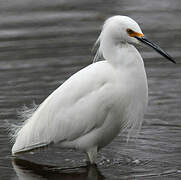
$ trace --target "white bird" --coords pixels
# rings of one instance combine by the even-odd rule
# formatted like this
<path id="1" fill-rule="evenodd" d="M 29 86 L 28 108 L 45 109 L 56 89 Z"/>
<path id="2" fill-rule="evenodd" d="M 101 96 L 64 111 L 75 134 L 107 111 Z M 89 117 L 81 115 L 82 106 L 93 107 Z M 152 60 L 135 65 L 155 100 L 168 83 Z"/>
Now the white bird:
<path id="1" fill-rule="evenodd" d="M 104 24 L 102 31 L 97 41 L 100 44 L 95 58 L 95 62 L 101 55 L 105 60 L 96 62 L 84 68 L 73 75 L 51 94 L 43 102 L 31 115 L 23 124 L 16 129 L 13 135 L 15 142 L 12 149 L 12 154 L 14 155 L 46 146 L 52 143 L 59 143 L 62 148 L 72 148 L 80 150 L 87 153 L 90 164 L 96 163 L 97 152 L 112 141 L 120 132 L 129 127 L 129 136 L 134 136 L 139 130 L 141 126 L 145 109 L 147 105 L 148 95 L 147 79 L 143 61 L 139 53 L 135 47 L 136 44 L 147 44 L 171 61 L 176 62 L 165 52 L 156 45 L 146 39 L 143 34 L 138 24 L 131 18 L 124 16 L 114 16 L 107 19 Z"/>

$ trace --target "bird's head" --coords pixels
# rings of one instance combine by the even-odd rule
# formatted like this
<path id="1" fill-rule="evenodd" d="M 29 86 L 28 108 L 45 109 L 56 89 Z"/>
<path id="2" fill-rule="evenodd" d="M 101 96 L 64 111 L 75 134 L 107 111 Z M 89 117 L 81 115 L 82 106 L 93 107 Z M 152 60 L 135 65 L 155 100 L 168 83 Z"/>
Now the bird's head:
<path id="1" fill-rule="evenodd" d="M 139 44 L 145 44 L 151 47 L 171 62 L 176 63 L 171 56 L 160 48 L 159 46 L 152 42 L 147 39 L 142 32 L 141 29 L 137 23 L 132 19 L 126 16 L 121 16 L 117 15 L 119 16 L 114 16 L 107 19 L 104 24 L 102 31 L 98 40 L 101 44 L 101 41 L 107 41 L 103 43 L 105 43 L 109 44 L 111 41 L 117 44 L 134 44 L 132 45 Z"/>
<path id="2" fill-rule="evenodd" d="M 138 24 L 132 19 L 126 16 L 114 16 L 112 17 L 107 19 L 104 24 L 102 32 L 102 36 L 108 36 L 114 41 L 120 43 L 126 43 L 135 44 L 139 43 L 139 41 L 132 37 L 136 36 L 136 35 L 141 37 L 144 36 Z"/>

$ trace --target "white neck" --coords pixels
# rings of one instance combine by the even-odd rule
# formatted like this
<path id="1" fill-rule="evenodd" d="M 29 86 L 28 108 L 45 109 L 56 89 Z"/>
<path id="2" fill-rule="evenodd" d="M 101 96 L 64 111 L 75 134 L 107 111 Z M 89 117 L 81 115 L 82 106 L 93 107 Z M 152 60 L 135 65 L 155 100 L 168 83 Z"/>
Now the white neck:
<path id="1" fill-rule="evenodd" d="M 135 67 L 136 63 L 138 65 L 142 65 L 143 67 L 143 61 L 139 53 L 136 48 L 132 45 L 124 42 L 121 43 L 112 38 L 108 36 L 102 38 L 100 44 L 100 51 L 101 51 L 104 58 L 106 60 L 110 63 L 117 66 L 130 66 L 134 65 Z"/>

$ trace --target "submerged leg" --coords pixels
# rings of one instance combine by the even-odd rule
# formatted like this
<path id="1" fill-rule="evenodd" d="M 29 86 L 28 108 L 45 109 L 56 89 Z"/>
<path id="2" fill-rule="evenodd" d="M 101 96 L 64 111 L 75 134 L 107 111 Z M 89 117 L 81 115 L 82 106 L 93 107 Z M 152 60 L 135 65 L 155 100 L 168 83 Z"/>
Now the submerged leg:
<path id="1" fill-rule="evenodd" d="M 89 149 L 88 149 L 87 153 L 90 164 L 96 164 L 97 154 L 97 147 L 93 147 Z"/>

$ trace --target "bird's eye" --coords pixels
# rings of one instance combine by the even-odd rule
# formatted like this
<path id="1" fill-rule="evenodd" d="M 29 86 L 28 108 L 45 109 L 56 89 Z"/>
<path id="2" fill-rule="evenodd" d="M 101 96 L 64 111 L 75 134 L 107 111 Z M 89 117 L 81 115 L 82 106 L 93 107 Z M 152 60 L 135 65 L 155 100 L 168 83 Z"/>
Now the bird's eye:
<path id="1" fill-rule="evenodd" d="M 134 31 L 128 28 L 127 30 L 126 30 L 128 34 L 130 34 L 134 33 Z"/>

